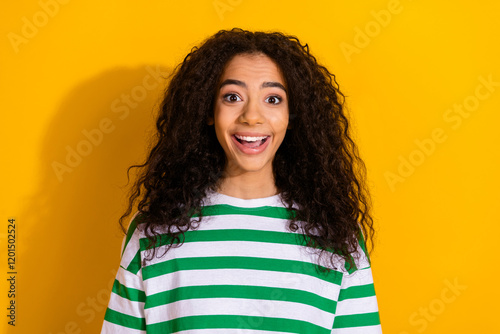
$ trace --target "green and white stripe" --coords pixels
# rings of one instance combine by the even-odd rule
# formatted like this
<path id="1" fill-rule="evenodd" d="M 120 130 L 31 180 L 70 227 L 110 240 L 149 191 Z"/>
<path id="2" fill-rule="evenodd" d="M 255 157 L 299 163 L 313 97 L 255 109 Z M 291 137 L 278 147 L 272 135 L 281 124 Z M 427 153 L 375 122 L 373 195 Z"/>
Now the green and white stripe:
<path id="1" fill-rule="evenodd" d="M 359 251 L 361 256 L 354 269 L 348 271 L 339 256 L 337 269 L 323 273 L 317 269 L 318 258 L 316 250 L 307 247 L 303 234 L 287 230 L 287 221 L 292 215 L 281 202 L 278 195 L 266 198 L 245 200 L 212 192 L 207 199 L 203 212 L 203 220 L 197 229 L 186 232 L 184 244 L 170 249 L 164 256 L 156 257 L 142 268 L 141 261 L 146 255 L 148 242 L 143 233 L 144 223 L 138 215 L 134 216 L 123 245 L 122 257 L 101 333 L 190 333 L 197 334 L 220 333 L 267 333 L 271 332 L 319 334 L 324 333 L 381 333 L 377 304 L 369 260 L 364 253 L 362 242 Z M 162 254 L 170 240 L 164 235 L 158 244 L 158 254 Z"/>

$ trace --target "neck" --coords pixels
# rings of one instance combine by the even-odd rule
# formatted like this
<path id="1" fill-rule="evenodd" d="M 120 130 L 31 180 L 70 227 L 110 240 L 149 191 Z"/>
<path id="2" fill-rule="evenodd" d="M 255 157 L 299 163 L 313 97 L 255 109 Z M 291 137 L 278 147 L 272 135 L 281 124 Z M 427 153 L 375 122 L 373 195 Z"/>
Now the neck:
<path id="1" fill-rule="evenodd" d="M 277 194 L 278 192 L 272 173 L 267 173 L 267 175 L 262 175 L 262 173 L 256 173 L 248 172 L 237 175 L 232 175 L 227 172 L 225 176 L 221 181 L 218 191 L 219 193 L 230 196 L 243 199 L 251 199 L 269 197 Z"/>

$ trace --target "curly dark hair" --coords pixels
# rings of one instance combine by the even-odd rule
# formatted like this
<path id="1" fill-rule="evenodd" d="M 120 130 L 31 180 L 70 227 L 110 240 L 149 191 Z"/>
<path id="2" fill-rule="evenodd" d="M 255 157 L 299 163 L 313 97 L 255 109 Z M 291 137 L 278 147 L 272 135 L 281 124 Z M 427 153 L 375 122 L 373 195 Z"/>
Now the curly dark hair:
<path id="1" fill-rule="evenodd" d="M 165 250 L 182 245 L 186 230 L 197 228 L 202 217 L 203 200 L 209 190 L 216 190 L 224 176 L 225 154 L 216 137 L 214 127 L 207 124 L 207 120 L 212 117 L 218 84 L 226 64 L 237 54 L 264 54 L 275 62 L 283 74 L 288 90 L 290 122 L 291 126 L 276 154 L 273 163 L 275 183 L 284 203 L 292 213 L 288 227 L 292 232 L 301 228 L 309 246 L 330 254 L 333 265 L 335 253 L 343 257 L 348 265 L 355 266 L 356 248 L 366 239 L 372 246 L 374 232 L 369 193 L 365 182 L 366 168 L 351 137 L 348 119 L 344 105 L 345 97 L 341 92 L 334 76 L 310 54 L 308 44 L 302 45 L 297 37 L 277 32 L 253 32 L 234 28 L 230 30 L 221 30 L 193 49 L 175 69 L 164 94 L 156 123 L 157 135 L 149 155 L 143 164 L 130 166 L 127 173 L 134 167 L 140 168 L 141 172 L 130 192 L 128 208 L 120 219 L 120 223 L 125 232 L 124 218 L 130 215 L 135 204 L 145 219 L 145 233 L 150 242 L 149 249 L 153 250 L 147 258 L 151 260 L 154 255 L 156 242 L 161 234 L 166 234 L 171 241 Z"/>

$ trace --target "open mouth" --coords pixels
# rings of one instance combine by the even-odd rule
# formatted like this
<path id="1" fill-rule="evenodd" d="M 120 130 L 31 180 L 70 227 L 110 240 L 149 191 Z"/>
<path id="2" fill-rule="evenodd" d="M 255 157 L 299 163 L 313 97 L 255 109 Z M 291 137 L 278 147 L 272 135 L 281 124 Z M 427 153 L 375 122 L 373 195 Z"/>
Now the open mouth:
<path id="1" fill-rule="evenodd" d="M 249 136 L 244 136 L 236 135 L 237 134 L 233 135 L 238 142 L 244 146 L 250 148 L 256 148 L 262 145 L 267 141 L 270 136 L 259 136 L 255 137 Z"/>

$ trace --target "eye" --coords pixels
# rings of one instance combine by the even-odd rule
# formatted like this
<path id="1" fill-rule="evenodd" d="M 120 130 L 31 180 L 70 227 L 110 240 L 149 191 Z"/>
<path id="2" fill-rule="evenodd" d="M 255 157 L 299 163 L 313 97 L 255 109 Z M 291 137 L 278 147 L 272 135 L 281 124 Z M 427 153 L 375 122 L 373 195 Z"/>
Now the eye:
<path id="1" fill-rule="evenodd" d="M 277 96 L 269 96 L 265 101 L 275 105 L 279 104 L 281 101 L 281 97 Z"/>
<path id="2" fill-rule="evenodd" d="M 228 93 L 230 94 L 225 94 L 223 97 L 224 100 L 228 102 L 237 102 L 242 101 L 240 97 L 236 94 L 232 93 Z"/>

